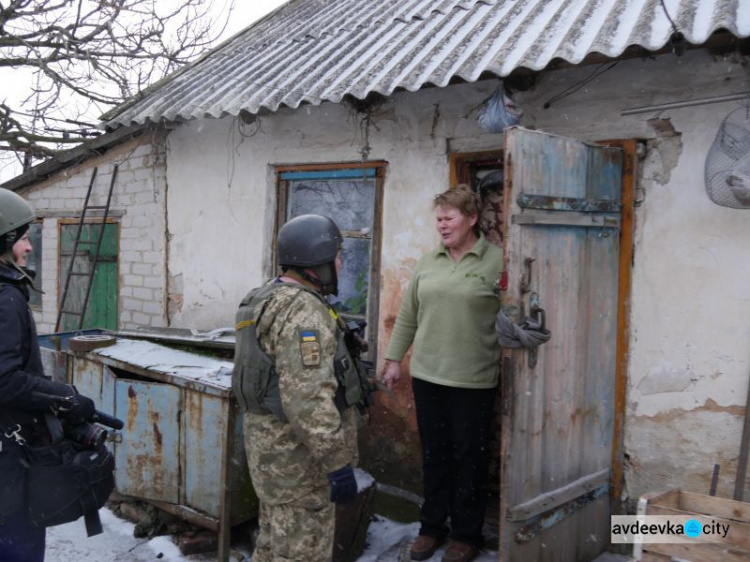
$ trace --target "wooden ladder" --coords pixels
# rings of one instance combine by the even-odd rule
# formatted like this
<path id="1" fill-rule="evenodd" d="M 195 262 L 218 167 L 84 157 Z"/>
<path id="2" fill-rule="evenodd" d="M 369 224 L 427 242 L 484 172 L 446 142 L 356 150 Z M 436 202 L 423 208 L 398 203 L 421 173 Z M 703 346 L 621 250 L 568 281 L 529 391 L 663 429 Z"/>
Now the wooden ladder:
<path id="1" fill-rule="evenodd" d="M 97 174 L 98 168 L 94 167 L 77 229 L 76 235 L 65 282 L 64 288 L 60 302 L 55 328 L 55 332 L 60 330 L 63 315 L 79 316 L 78 330 L 83 329 L 84 320 L 96 270 L 108 217 L 113 192 L 119 166 L 115 164 L 113 169 L 107 197 L 106 205 L 90 205 L 90 198 Z M 80 310 L 74 310 L 66 308 L 70 287 L 70 281 L 75 276 L 84 278 L 86 283 L 85 296 Z M 89 210 L 102 210 L 100 227 L 95 240 L 81 241 L 83 227 L 86 221 L 86 215 Z M 90 249 L 78 252 L 81 245 L 88 246 L 95 246 L 90 271 L 73 271 L 76 258 L 90 253 Z"/>

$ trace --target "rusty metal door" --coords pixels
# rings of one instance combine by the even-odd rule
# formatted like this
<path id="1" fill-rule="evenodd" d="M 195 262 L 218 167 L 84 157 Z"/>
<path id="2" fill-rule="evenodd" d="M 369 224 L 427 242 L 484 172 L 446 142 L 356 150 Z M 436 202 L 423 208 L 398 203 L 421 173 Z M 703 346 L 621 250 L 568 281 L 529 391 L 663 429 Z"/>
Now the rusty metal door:
<path id="1" fill-rule="evenodd" d="M 123 494 L 175 504 L 179 502 L 181 475 L 180 435 L 181 389 L 175 385 L 119 378 L 114 381 L 115 415 L 126 423 L 122 440 L 115 448 L 117 490 Z"/>
<path id="2" fill-rule="evenodd" d="M 590 561 L 607 548 L 609 540 L 610 504 L 616 361 L 619 243 L 622 182 L 622 150 L 514 127 L 507 131 L 505 153 L 505 248 L 509 283 L 503 295 L 503 309 L 517 321 L 530 316 L 545 320 L 553 339 L 537 351 L 507 350 L 503 351 L 501 383 L 502 407 L 501 441 L 502 445 L 500 547 L 503 561 Z"/>

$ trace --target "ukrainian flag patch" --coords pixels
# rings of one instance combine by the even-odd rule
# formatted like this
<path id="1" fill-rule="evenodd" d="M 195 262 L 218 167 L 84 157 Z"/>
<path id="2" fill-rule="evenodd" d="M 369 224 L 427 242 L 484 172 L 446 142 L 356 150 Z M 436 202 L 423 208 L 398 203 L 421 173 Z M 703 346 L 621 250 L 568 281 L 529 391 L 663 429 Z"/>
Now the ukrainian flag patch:
<path id="1" fill-rule="evenodd" d="M 314 331 L 302 331 L 300 332 L 301 342 L 313 342 L 317 341 L 316 338 L 316 332 Z"/>

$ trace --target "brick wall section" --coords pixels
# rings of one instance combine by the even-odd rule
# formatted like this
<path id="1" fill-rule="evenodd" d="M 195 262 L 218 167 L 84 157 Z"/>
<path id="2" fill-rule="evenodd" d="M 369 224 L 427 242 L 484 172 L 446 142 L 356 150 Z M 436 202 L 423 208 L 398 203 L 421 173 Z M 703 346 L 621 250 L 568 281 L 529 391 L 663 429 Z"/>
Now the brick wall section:
<path id="1" fill-rule="evenodd" d="M 103 155 L 94 157 L 79 165 L 62 172 L 21 192 L 43 219 L 42 244 L 42 276 L 43 286 L 42 309 L 34 312 L 40 334 L 53 332 L 58 312 L 57 304 L 64 288 L 60 283 L 58 271 L 59 229 L 62 221 L 79 218 L 94 168 L 98 168 L 90 205 L 105 205 L 114 165 L 119 164 L 111 205 L 110 218 L 119 224 L 118 329 L 132 329 L 140 327 L 162 327 L 166 325 L 166 232 L 165 220 L 166 178 L 166 153 L 163 135 L 155 133 L 148 133 L 112 149 Z"/>

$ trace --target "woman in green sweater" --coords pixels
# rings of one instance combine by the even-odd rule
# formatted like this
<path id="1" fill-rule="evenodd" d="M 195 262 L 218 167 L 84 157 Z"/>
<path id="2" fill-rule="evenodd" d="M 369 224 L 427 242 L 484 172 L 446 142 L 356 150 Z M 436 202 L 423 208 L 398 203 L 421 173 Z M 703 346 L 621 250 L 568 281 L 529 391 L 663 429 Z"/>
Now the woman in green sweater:
<path id="1" fill-rule="evenodd" d="M 449 536 L 451 540 L 443 558 L 444 562 L 469 561 L 476 557 L 483 541 L 482 529 L 487 501 L 488 455 L 499 366 L 500 350 L 493 324 L 500 306 L 498 282 L 503 260 L 502 250 L 487 241 L 478 228 L 479 207 L 477 197 L 466 185 L 437 195 L 434 201 L 438 231 L 441 238 L 439 246 L 421 258 L 402 302 L 387 352 L 384 383 L 392 389 L 401 378 L 401 363 L 409 347 L 413 346 L 410 369 L 423 456 L 425 502 L 422 508 L 420 533 L 411 550 L 411 560 L 428 560 Z M 445 525 L 450 516 L 450 529 Z"/>

